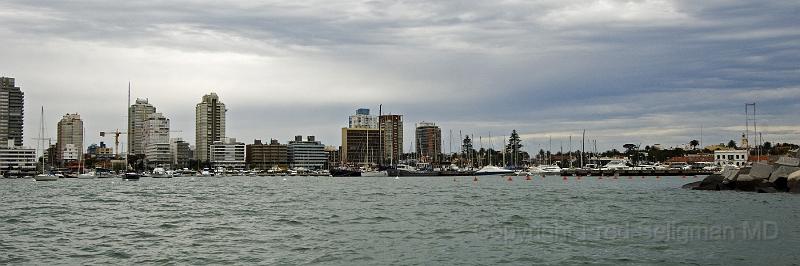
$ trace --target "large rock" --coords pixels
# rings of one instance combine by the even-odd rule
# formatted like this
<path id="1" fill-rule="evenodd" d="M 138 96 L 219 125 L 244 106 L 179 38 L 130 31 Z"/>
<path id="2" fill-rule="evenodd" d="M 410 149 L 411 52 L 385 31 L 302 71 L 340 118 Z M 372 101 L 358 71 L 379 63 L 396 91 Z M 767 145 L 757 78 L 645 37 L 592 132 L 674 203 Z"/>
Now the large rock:
<path id="1" fill-rule="evenodd" d="M 792 173 L 787 177 L 787 183 L 788 191 L 794 193 L 800 193 L 800 171 L 796 171 Z"/>
<path id="2" fill-rule="evenodd" d="M 697 181 L 695 182 L 689 183 L 682 186 L 683 189 L 687 189 L 698 190 L 698 189 L 703 181 Z"/>
<path id="3" fill-rule="evenodd" d="M 735 181 L 738 176 L 741 170 L 740 169 L 730 168 L 725 168 L 721 173 L 722 176 L 724 180 L 731 181 Z"/>
<path id="4" fill-rule="evenodd" d="M 790 174 L 797 171 L 800 171 L 800 167 L 796 167 L 790 166 L 780 165 L 775 171 L 774 170 L 770 176 L 769 181 L 773 183 L 780 178 L 782 178 L 787 179 Z"/>
<path id="5" fill-rule="evenodd" d="M 783 156 L 779 158 L 776 163 L 777 164 L 785 166 L 791 166 L 796 167 L 800 166 L 800 158 L 789 157 L 787 156 Z"/>
<path id="6" fill-rule="evenodd" d="M 691 189 L 698 190 L 720 190 L 722 185 L 723 185 L 724 178 L 723 176 L 714 174 L 715 175 L 710 175 L 701 181 L 695 186 L 691 187 Z M 686 186 L 690 185 L 692 184 L 686 184 L 688 185 Z"/>
<path id="7" fill-rule="evenodd" d="M 748 174 L 742 174 L 738 176 L 738 178 L 734 181 L 734 185 L 736 190 L 745 191 L 755 191 L 756 188 L 759 183 L 761 183 L 761 179 L 758 179 L 753 177 Z"/>
<path id="8" fill-rule="evenodd" d="M 756 192 L 759 193 L 775 193 L 779 191 L 776 188 L 772 187 L 758 187 L 757 189 L 756 187 Z"/>
<path id="9" fill-rule="evenodd" d="M 760 162 L 757 162 L 752 166 L 748 175 L 755 181 L 766 180 L 764 179 L 769 179 L 772 172 L 775 171 L 778 166 Z"/>

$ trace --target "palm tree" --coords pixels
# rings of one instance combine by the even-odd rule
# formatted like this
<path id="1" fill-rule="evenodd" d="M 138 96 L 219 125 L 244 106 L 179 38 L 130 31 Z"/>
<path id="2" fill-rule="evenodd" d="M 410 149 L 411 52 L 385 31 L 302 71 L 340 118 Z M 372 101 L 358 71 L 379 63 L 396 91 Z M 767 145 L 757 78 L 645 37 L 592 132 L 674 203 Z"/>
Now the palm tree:
<path id="1" fill-rule="evenodd" d="M 697 146 L 699 146 L 699 141 L 697 140 L 691 140 L 689 143 L 689 144 L 693 149 L 697 149 Z"/>

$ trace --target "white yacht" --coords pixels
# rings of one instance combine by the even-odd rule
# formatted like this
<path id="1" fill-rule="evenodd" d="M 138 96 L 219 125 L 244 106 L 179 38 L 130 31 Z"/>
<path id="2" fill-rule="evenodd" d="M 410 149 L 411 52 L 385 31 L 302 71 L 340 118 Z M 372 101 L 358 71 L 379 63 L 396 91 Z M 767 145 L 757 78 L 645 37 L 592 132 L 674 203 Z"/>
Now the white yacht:
<path id="1" fill-rule="evenodd" d="M 549 166 L 540 167 L 541 171 L 541 174 L 548 175 L 560 175 L 562 170 L 562 168 L 557 165 L 547 165 Z"/>
<path id="2" fill-rule="evenodd" d="M 375 170 L 365 170 L 367 171 L 362 171 L 361 174 L 362 177 L 386 177 L 388 176 L 388 172 L 384 170 L 383 171 Z"/>
<path id="3" fill-rule="evenodd" d="M 172 178 L 173 174 L 168 172 L 164 168 L 158 167 L 153 170 L 151 174 L 151 178 Z"/>
<path id="4" fill-rule="evenodd" d="M 478 176 L 495 175 L 513 175 L 515 172 L 512 170 L 505 169 L 497 166 L 493 166 L 489 165 L 491 166 L 486 166 L 477 171 L 476 171 L 474 175 Z"/>
<path id="5" fill-rule="evenodd" d="M 92 179 L 96 178 L 95 173 L 94 171 L 90 171 L 90 172 L 79 174 L 77 177 L 80 179 Z"/>
<path id="6" fill-rule="evenodd" d="M 37 181 L 56 181 L 58 180 L 58 176 L 51 174 L 47 173 L 44 173 L 34 176 L 34 179 Z"/>
<path id="7" fill-rule="evenodd" d="M 615 160 L 608 162 L 606 165 L 601 168 L 601 170 L 606 171 L 622 170 L 626 170 L 630 169 L 630 168 L 624 160 Z"/>

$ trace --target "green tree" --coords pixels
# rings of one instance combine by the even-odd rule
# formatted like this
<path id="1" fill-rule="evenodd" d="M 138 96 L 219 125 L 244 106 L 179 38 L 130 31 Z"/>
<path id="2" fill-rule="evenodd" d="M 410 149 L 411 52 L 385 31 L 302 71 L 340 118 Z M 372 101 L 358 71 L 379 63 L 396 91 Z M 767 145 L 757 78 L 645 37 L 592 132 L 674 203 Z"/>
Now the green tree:
<path id="1" fill-rule="evenodd" d="M 730 148 L 735 148 L 737 147 L 737 143 L 733 140 L 731 140 L 727 143 L 727 147 Z"/>
<path id="2" fill-rule="evenodd" d="M 692 148 L 696 150 L 699 145 L 700 145 L 698 140 L 691 140 L 689 143 L 689 144 Z"/>
<path id="3" fill-rule="evenodd" d="M 509 138 L 509 141 L 505 148 L 505 153 L 509 155 L 510 161 L 509 163 L 515 167 L 519 166 L 521 159 L 520 149 L 522 148 L 521 140 L 516 130 L 512 130 L 512 132 Z"/>

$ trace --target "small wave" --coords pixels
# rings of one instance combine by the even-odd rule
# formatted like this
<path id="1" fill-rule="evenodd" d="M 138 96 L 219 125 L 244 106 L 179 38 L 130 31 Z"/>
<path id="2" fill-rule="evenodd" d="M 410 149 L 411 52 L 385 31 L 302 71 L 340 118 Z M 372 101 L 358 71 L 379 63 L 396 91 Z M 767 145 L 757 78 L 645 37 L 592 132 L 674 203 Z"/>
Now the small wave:
<path id="1" fill-rule="evenodd" d="M 301 225 L 304 223 L 294 220 L 293 220 L 281 218 L 282 219 L 277 219 L 273 221 L 275 222 L 290 225 Z"/>

